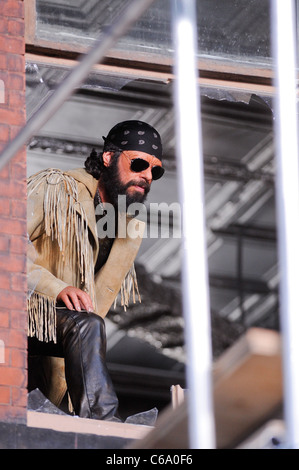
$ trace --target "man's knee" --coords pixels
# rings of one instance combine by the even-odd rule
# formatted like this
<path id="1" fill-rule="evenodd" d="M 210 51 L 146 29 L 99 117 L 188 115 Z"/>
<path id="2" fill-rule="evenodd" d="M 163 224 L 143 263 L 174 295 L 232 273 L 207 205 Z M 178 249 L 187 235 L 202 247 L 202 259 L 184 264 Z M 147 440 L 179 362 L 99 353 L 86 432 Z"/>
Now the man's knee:
<path id="1" fill-rule="evenodd" d="M 90 331 L 94 333 L 98 332 L 101 336 L 105 334 L 105 324 L 104 319 L 94 313 L 82 312 L 76 312 L 76 315 L 73 315 L 73 318 L 81 331 L 83 330 Z"/>
<path id="2" fill-rule="evenodd" d="M 85 320 L 92 329 L 97 329 L 103 333 L 105 333 L 105 323 L 102 317 L 94 313 L 86 313 L 84 318 Z"/>
<path id="3" fill-rule="evenodd" d="M 57 328 L 58 338 L 64 343 L 68 339 L 80 337 L 82 342 L 91 341 L 98 337 L 103 342 L 105 342 L 106 336 L 104 320 L 99 316 L 93 313 L 89 313 L 85 311 L 81 312 L 72 310 L 67 311 L 59 311 L 57 319 Z"/>

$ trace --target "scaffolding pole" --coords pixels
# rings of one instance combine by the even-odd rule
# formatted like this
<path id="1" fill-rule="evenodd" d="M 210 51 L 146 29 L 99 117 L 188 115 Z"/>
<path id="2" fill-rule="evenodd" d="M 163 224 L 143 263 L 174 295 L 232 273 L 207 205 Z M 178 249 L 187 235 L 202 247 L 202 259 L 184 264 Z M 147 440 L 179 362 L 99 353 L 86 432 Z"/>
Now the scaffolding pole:
<path id="1" fill-rule="evenodd" d="M 206 253 L 206 242 L 204 204 L 204 183 L 201 126 L 201 111 L 198 93 L 196 58 L 197 53 L 196 28 L 196 6 L 194 0 L 173 0 L 173 32 L 175 55 L 175 87 L 174 100 L 176 116 L 176 141 L 179 184 L 183 218 L 183 237 L 182 282 L 187 358 L 188 414 L 190 447 L 196 449 L 211 449 L 215 447 L 212 381 L 212 356 L 208 275 Z"/>
<path id="2" fill-rule="evenodd" d="M 298 293 L 299 271 L 299 178 L 298 155 L 298 131 L 296 81 L 296 52 L 295 5 L 293 0 L 272 0 L 272 30 L 276 93 L 275 100 L 275 127 L 277 172 L 276 193 L 280 282 L 280 312 L 283 352 L 284 400 L 284 407 L 286 430 L 286 445 L 295 448 L 299 448 L 299 343 L 298 339 L 299 323 L 299 308 Z"/>
<path id="3" fill-rule="evenodd" d="M 73 93 L 74 89 L 81 84 L 95 64 L 101 62 L 107 52 L 116 42 L 119 38 L 125 34 L 130 27 L 149 7 L 156 0 L 132 0 L 125 9 L 121 9 L 113 24 L 96 41 L 94 45 L 87 54 L 83 56 L 79 62 L 61 84 L 54 93 L 36 112 L 28 121 L 12 141 L 5 146 L 0 155 L 0 171 L 17 152 L 21 149 L 23 145 L 27 144 L 30 138 L 36 134 L 41 128 L 55 113 L 59 108 L 69 97 Z"/>

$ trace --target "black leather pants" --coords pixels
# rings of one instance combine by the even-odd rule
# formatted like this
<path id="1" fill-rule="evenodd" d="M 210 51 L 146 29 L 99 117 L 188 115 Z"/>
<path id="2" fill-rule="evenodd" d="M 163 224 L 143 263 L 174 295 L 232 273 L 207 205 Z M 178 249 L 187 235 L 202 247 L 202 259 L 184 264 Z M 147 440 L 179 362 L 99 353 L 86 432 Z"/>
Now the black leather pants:
<path id="1" fill-rule="evenodd" d="M 117 412 L 118 402 L 106 364 L 106 336 L 104 319 L 93 313 L 72 311 L 65 308 L 57 308 L 57 344 L 41 342 L 34 338 L 28 338 L 28 349 L 29 355 L 42 355 L 64 357 L 65 361 L 65 373 L 68 390 L 76 416 L 94 419 L 109 420 L 118 420 Z"/>

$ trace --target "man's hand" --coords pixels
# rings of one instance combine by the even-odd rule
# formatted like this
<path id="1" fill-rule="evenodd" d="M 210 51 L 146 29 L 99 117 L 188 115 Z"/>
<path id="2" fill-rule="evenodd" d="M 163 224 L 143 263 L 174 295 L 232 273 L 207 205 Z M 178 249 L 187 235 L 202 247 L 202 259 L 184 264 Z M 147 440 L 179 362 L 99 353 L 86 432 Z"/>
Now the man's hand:
<path id="1" fill-rule="evenodd" d="M 85 309 L 89 312 L 95 311 L 94 310 L 90 296 L 85 292 L 78 288 L 72 287 L 73 286 L 68 286 L 61 291 L 57 296 L 57 300 L 63 302 L 69 310 L 74 310 L 81 311 L 81 309 Z"/>

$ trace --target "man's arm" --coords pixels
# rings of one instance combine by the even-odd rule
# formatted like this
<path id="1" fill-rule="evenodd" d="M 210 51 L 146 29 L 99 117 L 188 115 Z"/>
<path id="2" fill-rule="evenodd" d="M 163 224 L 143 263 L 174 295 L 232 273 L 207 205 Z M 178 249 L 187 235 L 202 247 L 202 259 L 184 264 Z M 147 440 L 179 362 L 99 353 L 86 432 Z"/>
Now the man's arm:
<path id="1" fill-rule="evenodd" d="M 65 304 L 68 309 L 73 310 L 79 310 L 84 309 L 90 312 L 94 310 L 90 296 L 82 290 L 69 285 L 56 277 L 44 267 L 35 263 L 36 253 L 33 244 L 28 243 L 27 262 L 28 290 L 49 298 L 52 298 L 54 302 L 61 301 Z M 44 226 L 43 222 L 44 216 L 43 208 L 44 192 L 44 186 L 40 184 L 38 191 L 32 192 L 28 200 L 27 228 L 28 232 L 28 236 L 30 240 L 36 239 L 42 235 L 44 231 Z"/>

